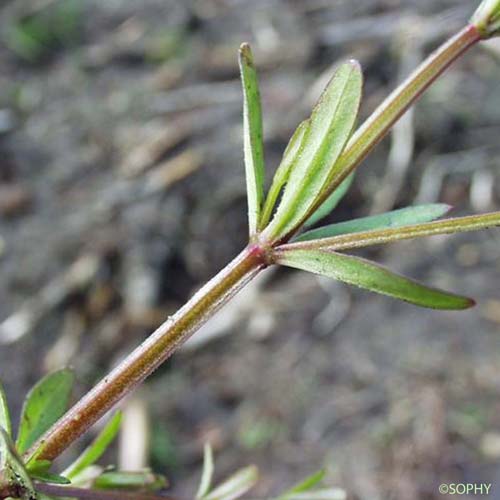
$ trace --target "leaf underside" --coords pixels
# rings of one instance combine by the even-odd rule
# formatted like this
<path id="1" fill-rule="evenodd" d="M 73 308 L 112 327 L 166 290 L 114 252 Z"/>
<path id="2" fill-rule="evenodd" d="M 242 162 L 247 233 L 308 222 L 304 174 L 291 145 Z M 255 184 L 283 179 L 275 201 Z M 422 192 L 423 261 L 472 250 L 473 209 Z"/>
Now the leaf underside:
<path id="1" fill-rule="evenodd" d="M 360 104 L 362 87 L 362 74 L 358 62 L 351 61 L 340 65 L 322 95 L 312 113 L 309 125 L 305 131 L 303 141 L 290 169 L 290 174 L 280 203 L 274 218 L 266 231 L 271 239 L 276 239 L 292 231 L 306 219 L 315 202 L 329 185 L 332 171 L 336 161 L 342 152 L 353 130 Z"/>
<path id="2" fill-rule="evenodd" d="M 262 114 L 260 95 L 256 70 L 254 64 L 251 50 L 249 44 L 242 44 L 239 53 L 239 59 L 244 101 L 244 156 L 247 190 L 249 226 L 250 235 L 255 234 L 258 229 L 263 201 L 264 167 Z"/>
<path id="3" fill-rule="evenodd" d="M 356 257 L 323 250 L 287 250 L 278 254 L 277 263 L 328 277 L 378 293 L 386 295 L 423 307 L 448 310 L 459 310 L 468 308 L 474 305 L 474 300 L 426 286 L 391 271 L 370 261 Z"/>
<path id="4" fill-rule="evenodd" d="M 333 224 L 309 231 L 297 237 L 294 241 L 306 241 L 336 236 L 343 234 L 348 234 L 378 229 L 395 228 L 432 221 L 444 215 L 450 210 L 450 206 L 445 204 L 428 204 L 424 205 L 413 206 L 377 215 L 360 218 L 344 222 Z"/>
<path id="5" fill-rule="evenodd" d="M 233 500 L 239 498 L 252 488 L 256 483 L 258 479 L 258 469 L 254 466 L 248 466 L 236 472 L 205 496 L 203 500 Z"/>

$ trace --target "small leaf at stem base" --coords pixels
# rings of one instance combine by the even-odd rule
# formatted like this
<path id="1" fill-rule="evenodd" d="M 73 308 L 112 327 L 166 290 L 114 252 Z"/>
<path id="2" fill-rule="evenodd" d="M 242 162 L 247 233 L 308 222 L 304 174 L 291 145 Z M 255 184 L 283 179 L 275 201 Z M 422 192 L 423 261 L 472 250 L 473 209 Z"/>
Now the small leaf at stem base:
<path id="1" fill-rule="evenodd" d="M 18 452 L 22 454 L 46 431 L 62 416 L 67 409 L 69 402 L 73 386 L 74 378 L 73 372 L 68 369 L 63 369 L 48 375 L 38 382 L 32 389 L 27 396 L 23 407 L 16 444 Z"/>

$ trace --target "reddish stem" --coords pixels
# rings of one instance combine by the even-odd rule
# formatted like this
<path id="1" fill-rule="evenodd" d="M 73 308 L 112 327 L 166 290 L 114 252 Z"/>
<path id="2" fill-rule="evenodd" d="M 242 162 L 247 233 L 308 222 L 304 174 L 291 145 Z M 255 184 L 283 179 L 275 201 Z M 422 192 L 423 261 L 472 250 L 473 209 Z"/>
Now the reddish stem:
<path id="1" fill-rule="evenodd" d="M 53 460 L 118 402 L 123 397 L 143 381 L 223 305 L 229 300 L 265 266 L 265 255 L 258 246 L 251 245 L 242 252 L 218 274 L 204 286 L 176 313 L 170 317 L 145 341 L 77 403 L 28 451 L 27 456 L 31 458 Z"/>
<path id="2" fill-rule="evenodd" d="M 37 491 L 52 496 L 68 498 L 76 498 L 82 500 L 175 500 L 173 497 L 141 492 L 133 492 L 106 490 L 96 490 L 51 484 L 40 482 L 36 482 L 35 485 Z"/>

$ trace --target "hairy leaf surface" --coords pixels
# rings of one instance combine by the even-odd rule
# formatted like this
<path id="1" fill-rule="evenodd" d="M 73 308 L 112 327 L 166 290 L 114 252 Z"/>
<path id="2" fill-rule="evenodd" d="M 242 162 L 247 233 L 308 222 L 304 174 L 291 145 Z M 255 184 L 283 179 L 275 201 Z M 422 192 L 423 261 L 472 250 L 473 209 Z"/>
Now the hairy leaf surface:
<path id="1" fill-rule="evenodd" d="M 423 285 L 403 276 L 396 274 L 381 266 L 365 259 L 322 250 L 288 250 L 279 254 L 277 263 L 311 272 L 320 275 L 326 276 L 340 281 L 399 299 L 427 308 L 453 310 L 465 309 L 474 305 L 474 300 Z"/>

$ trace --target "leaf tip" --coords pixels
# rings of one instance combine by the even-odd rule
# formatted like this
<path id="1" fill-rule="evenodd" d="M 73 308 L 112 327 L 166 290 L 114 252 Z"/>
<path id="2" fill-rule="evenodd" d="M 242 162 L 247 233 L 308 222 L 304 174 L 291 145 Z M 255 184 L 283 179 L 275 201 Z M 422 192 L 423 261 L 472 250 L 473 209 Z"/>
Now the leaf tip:
<path id="1" fill-rule="evenodd" d="M 466 298 L 466 304 L 464 308 L 464 309 L 468 309 L 476 306 L 477 304 L 476 300 L 472 298 Z"/>
<path id="2" fill-rule="evenodd" d="M 361 63 L 357 60 L 352 58 L 347 61 L 347 64 L 351 66 L 352 68 L 356 70 L 361 71 Z"/>
<path id="3" fill-rule="evenodd" d="M 454 208 L 454 206 L 449 204 L 443 203 L 439 204 L 439 205 L 442 209 L 443 215 L 445 215 L 451 212 Z"/>
<path id="4" fill-rule="evenodd" d="M 248 42 L 244 42 L 239 46 L 239 51 L 240 61 L 244 62 L 246 66 L 253 66 L 253 60 L 252 51 L 250 46 Z"/>
<path id="5" fill-rule="evenodd" d="M 473 298 L 462 296 L 456 296 L 455 295 L 456 299 L 452 305 L 447 306 L 441 308 L 443 309 L 460 311 L 469 309 L 475 306 L 476 306 L 477 302 Z"/>

